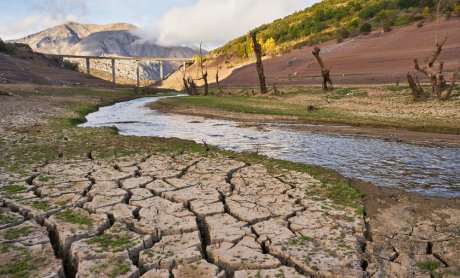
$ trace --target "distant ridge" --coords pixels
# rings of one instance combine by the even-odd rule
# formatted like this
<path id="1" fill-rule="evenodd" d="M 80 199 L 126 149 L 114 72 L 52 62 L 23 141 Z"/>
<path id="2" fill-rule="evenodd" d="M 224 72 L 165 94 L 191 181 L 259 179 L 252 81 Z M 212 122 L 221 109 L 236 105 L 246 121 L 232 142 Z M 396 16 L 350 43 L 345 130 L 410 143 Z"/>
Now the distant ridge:
<path id="1" fill-rule="evenodd" d="M 133 31 L 138 28 L 132 24 L 124 23 L 114 23 L 102 25 L 90 24 L 81 24 L 77 22 L 70 21 L 62 24 L 25 37 L 14 41 L 14 42 L 27 44 L 35 51 L 50 54 L 59 54 L 82 55 L 100 56 L 107 55 L 152 57 L 167 58 L 189 58 L 199 53 L 195 50 L 188 47 L 164 47 L 153 43 L 142 41 Z M 142 65 L 142 78 L 152 80 L 159 79 L 159 68 L 154 64 L 146 63 Z M 118 74 L 124 77 L 133 78 L 131 69 L 124 69 L 122 65 Z M 165 73 L 166 75 L 173 71 L 180 64 L 170 63 L 165 63 Z M 100 64 L 103 71 L 109 70 L 108 68 Z M 125 67 L 131 67 L 127 63 Z"/>

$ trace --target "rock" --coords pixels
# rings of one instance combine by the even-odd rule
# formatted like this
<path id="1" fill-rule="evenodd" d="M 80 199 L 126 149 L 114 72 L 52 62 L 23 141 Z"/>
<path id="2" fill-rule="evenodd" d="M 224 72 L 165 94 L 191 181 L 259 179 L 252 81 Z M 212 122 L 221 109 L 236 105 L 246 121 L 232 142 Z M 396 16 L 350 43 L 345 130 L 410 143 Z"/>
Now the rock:
<path id="1" fill-rule="evenodd" d="M 64 269 L 61 261 L 54 256 L 54 252 L 50 243 L 33 245 L 34 246 L 27 246 L 20 243 L 2 243 L 0 246 L 0 267 L 3 277 L 18 277 L 19 274 L 23 277 L 42 277 L 57 278 L 64 277 Z"/>
<path id="2" fill-rule="evenodd" d="M 169 270 L 162 269 L 160 270 L 154 269 L 147 272 L 143 275 L 140 277 L 145 278 L 170 278 L 170 274 Z"/>
<path id="3" fill-rule="evenodd" d="M 225 272 L 220 272 L 218 267 L 214 265 L 209 263 L 205 260 L 201 260 L 199 261 L 188 264 L 182 264 L 172 271 L 175 278 L 187 278 L 191 277 L 210 278 L 225 278 Z"/>
<path id="4" fill-rule="evenodd" d="M 78 267 L 76 278 L 91 277 L 109 277 L 130 278 L 134 278 L 139 277 L 140 273 L 138 268 L 134 265 L 132 263 L 126 255 L 119 257 L 121 256 L 112 255 L 100 259 L 88 260 L 82 262 Z"/>
<path id="5" fill-rule="evenodd" d="M 234 278 L 259 278 L 257 277 L 266 278 L 276 278 L 280 277 L 287 278 L 305 278 L 307 277 L 300 274 L 294 269 L 289 267 L 283 266 L 280 267 L 275 269 L 251 270 L 243 270 L 235 272 Z"/>
<path id="6" fill-rule="evenodd" d="M 204 221 L 210 238 L 210 242 L 213 244 L 225 242 L 235 243 L 237 242 L 246 235 L 250 235 L 251 234 L 250 230 L 247 226 L 247 222 L 239 221 L 233 217 L 228 214 L 219 214 L 207 217 L 206 217 Z"/>
<path id="7" fill-rule="evenodd" d="M 208 246 L 207 251 L 209 257 L 213 263 L 224 269 L 227 274 L 231 274 L 235 271 L 240 270 L 252 270 L 276 268 L 282 265 L 279 260 L 268 254 L 263 254 L 261 246 L 257 243 L 253 237 L 246 236 L 239 242 L 236 245 L 229 242 L 225 242 Z"/>
<path id="8" fill-rule="evenodd" d="M 111 228 L 105 231 L 102 235 L 80 240 L 73 243 L 70 252 L 72 263 L 75 267 L 84 261 L 89 260 L 93 260 L 113 256 L 123 257 L 123 256 L 128 255 L 131 260 L 136 259 L 140 251 L 153 246 L 153 241 L 151 236 L 143 236 L 130 231 L 125 224 L 115 223 Z"/>
<path id="9" fill-rule="evenodd" d="M 148 176 L 142 176 L 140 177 L 135 177 L 124 180 L 121 183 L 121 187 L 125 190 L 129 190 L 138 188 L 142 188 L 153 181 L 153 178 L 152 178 Z"/>
<path id="10" fill-rule="evenodd" d="M 17 213 L 12 212 L 6 208 L 0 207 L 0 230 L 3 229 L 20 224 L 20 223 L 24 222 L 24 217 L 21 215 Z"/>
<path id="11" fill-rule="evenodd" d="M 136 205 L 143 206 L 139 213 L 140 220 L 133 223 L 133 229 L 141 233 L 154 235 L 156 241 L 165 235 L 175 235 L 183 233 L 188 233 L 199 230 L 198 229 L 195 216 L 180 204 L 170 202 L 159 197 L 154 197 L 142 201 L 132 202 L 132 205 Z"/>
<path id="12" fill-rule="evenodd" d="M 136 212 L 137 207 L 132 206 L 125 204 L 120 203 L 113 206 L 104 207 L 97 209 L 96 208 L 96 213 L 105 213 L 115 221 L 125 223 L 132 223 L 134 220 L 134 216 L 133 214 L 135 210 Z"/>
<path id="13" fill-rule="evenodd" d="M 147 189 L 143 188 L 136 188 L 138 189 L 134 189 L 130 190 L 131 194 L 130 203 L 133 202 L 137 202 L 142 201 L 150 198 L 155 196 Z"/>
<path id="14" fill-rule="evenodd" d="M 46 220 L 45 224 L 51 232 L 55 235 L 58 240 L 60 252 L 66 254 L 72 243 L 78 240 L 95 236 L 101 233 L 110 227 L 109 220 L 105 214 L 90 214 L 85 210 L 78 208 L 66 210 L 53 215 L 50 218 Z"/>
<path id="15" fill-rule="evenodd" d="M 199 232 L 194 232 L 190 233 L 186 233 L 178 235 L 164 236 L 159 243 L 155 244 L 153 248 L 142 251 L 139 258 L 139 265 L 142 270 L 147 271 L 154 269 L 163 269 L 172 270 L 175 265 L 187 264 L 199 261 L 202 259 L 201 241 L 200 240 Z"/>
<path id="16" fill-rule="evenodd" d="M 31 221 L 27 221 L 16 226 L 0 230 L 0 243 L 18 242 L 25 246 L 30 246 L 42 244 L 46 244 L 50 242 L 46 228 L 39 225 Z"/>
<path id="17" fill-rule="evenodd" d="M 155 181 L 146 185 L 145 188 L 149 190 L 158 196 L 162 194 L 161 193 L 168 191 L 177 190 L 177 188 L 167 183 L 160 179 L 159 180 L 155 180 Z"/>
<path id="18" fill-rule="evenodd" d="M 67 182 L 63 183 L 48 185 L 44 185 L 38 188 L 37 187 L 37 192 L 40 196 L 49 197 L 54 197 L 59 196 L 65 194 L 72 193 L 82 195 L 88 190 L 91 186 L 92 185 L 90 181 L 70 181 L 72 182 Z"/>

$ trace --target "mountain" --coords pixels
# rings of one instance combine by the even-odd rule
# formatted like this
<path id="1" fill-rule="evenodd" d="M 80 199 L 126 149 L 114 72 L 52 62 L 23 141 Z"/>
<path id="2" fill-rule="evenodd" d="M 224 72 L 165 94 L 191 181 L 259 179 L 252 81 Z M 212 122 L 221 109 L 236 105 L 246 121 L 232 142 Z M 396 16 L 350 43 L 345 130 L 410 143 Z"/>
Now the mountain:
<path id="1" fill-rule="evenodd" d="M 163 58 L 189 58 L 199 53 L 195 50 L 187 47 L 164 47 L 148 42 L 142 41 L 134 32 L 137 27 L 133 25 L 124 23 L 117 23 L 104 25 L 86 24 L 82 24 L 75 22 L 68 22 L 45 30 L 14 41 L 14 42 L 27 44 L 35 51 L 50 54 L 63 54 L 78 55 L 105 56 L 109 55 L 124 56 L 154 57 Z M 159 79 L 160 74 L 158 65 L 153 62 L 143 62 L 141 65 L 141 77 L 144 79 L 155 80 Z M 117 68 L 117 75 L 131 79 L 135 78 L 133 69 L 135 66 L 135 62 L 121 62 Z M 179 66 L 179 63 L 172 63 L 168 62 L 164 64 L 164 71 L 166 75 Z M 105 71 L 109 70 L 109 65 L 105 65 L 102 61 L 94 61 L 91 67 Z M 78 61 L 81 65 L 84 61 Z"/>

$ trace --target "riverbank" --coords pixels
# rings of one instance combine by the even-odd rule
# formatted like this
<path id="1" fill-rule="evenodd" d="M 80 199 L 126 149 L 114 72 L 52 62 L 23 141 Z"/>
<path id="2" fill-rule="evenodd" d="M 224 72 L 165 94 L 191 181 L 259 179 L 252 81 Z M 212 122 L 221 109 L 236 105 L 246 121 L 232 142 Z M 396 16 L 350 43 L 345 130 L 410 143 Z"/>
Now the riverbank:
<path id="1" fill-rule="evenodd" d="M 250 96 L 252 89 L 236 89 L 230 90 L 231 96 L 197 96 L 166 99 L 153 103 L 150 107 L 158 111 L 225 119 L 252 123 L 263 122 L 283 122 L 309 124 L 297 128 L 308 131 L 377 137 L 395 141 L 399 140 L 427 145 L 439 145 L 460 146 L 460 95 L 456 95 L 451 101 L 441 103 L 434 100 L 426 102 L 412 103 L 406 87 L 402 86 L 368 87 L 350 87 L 337 89 L 334 93 L 323 94 L 319 88 L 286 87 L 280 89 L 284 91 L 283 95 Z"/>
<path id="2" fill-rule="evenodd" d="M 190 277 L 190 272 L 207 273 L 213 277 L 223 271 L 236 277 L 245 277 L 259 273 L 275 276 L 279 273 L 354 276 L 359 274 L 410 275 L 422 276 L 431 273 L 459 273 L 458 259 L 460 203 L 458 199 L 436 198 L 366 185 L 362 187 L 356 184 L 364 196 L 351 186 L 348 180 L 333 171 L 318 167 L 271 159 L 251 153 L 235 153 L 201 145 L 186 140 L 127 136 L 119 136 L 114 128 L 79 128 L 74 125 L 84 121 L 84 115 L 102 105 L 137 97 L 130 90 L 119 89 L 69 88 L 41 86 L 12 86 L 0 88 L 12 95 L 1 95 L 0 161 L 1 207 L 0 243 L 1 247 L 0 274 L 37 273 L 45 274 L 65 272 L 69 275 L 77 271 L 91 275 L 138 275 L 147 271 L 168 275 L 170 270 L 178 277 Z M 38 260 L 23 255 L 33 249 Z M 59 256 L 54 259 L 51 245 Z M 75 230 L 82 236 L 74 238 Z M 105 251 L 98 255 L 98 247 Z M 153 254 L 160 255 L 162 263 Z M 42 257 L 52 261 L 44 263 Z M 46 229 L 52 232 L 49 239 Z M 21 262 L 21 268 L 14 267 Z M 178 244 L 182 240 L 188 244 Z"/>

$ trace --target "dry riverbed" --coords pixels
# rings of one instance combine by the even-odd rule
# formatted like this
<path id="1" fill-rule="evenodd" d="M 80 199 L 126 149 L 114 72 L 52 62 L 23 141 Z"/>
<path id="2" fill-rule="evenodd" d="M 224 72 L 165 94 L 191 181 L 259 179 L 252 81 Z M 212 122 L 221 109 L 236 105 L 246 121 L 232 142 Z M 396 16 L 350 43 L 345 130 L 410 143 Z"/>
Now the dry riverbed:
<path id="1" fill-rule="evenodd" d="M 267 159 L 253 154 L 235 154 L 181 140 L 119 136 L 110 128 L 86 129 L 73 127 L 80 118 L 70 111 L 81 111 L 81 105 L 110 103 L 118 99 L 136 97 L 127 92 L 90 92 L 81 88 L 68 99 L 60 89 L 42 87 L 43 94 L 23 93 L 16 88 L 2 88 L 11 92 L 14 96 L 0 96 L 1 125 L 0 226 L 0 275 L 11 277 L 181 277 L 425 277 L 442 274 L 446 277 L 460 275 L 460 201 L 456 199 L 435 198 L 380 188 L 357 181 L 349 181 L 362 192 L 362 196 L 342 178 L 331 172 L 313 167 Z M 30 104 L 29 108 L 40 106 L 42 102 L 54 107 L 53 118 L 45 111 L 28 110 L 26 105 L 19 105 L 18 101 Z M 15 115 L 24 115 L 18 125 Z M 6 109 L 16 103 L 17 110 Z"/>

